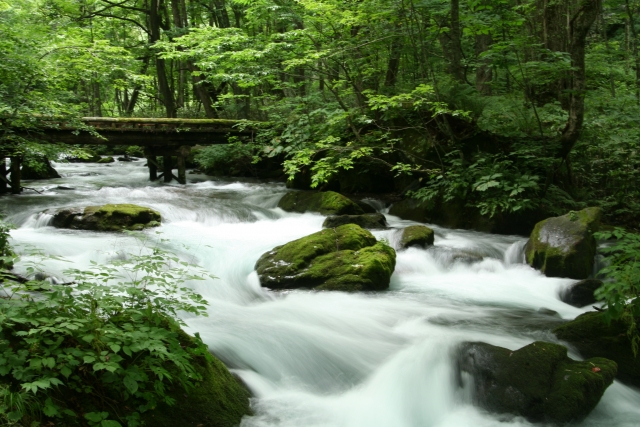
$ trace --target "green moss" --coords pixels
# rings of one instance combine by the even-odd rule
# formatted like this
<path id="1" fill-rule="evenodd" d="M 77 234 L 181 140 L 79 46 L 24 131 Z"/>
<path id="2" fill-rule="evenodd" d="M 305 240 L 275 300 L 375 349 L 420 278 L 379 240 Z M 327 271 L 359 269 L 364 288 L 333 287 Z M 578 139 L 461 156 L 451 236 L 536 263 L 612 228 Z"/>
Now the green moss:
<path id="1" fill-rule="evenodd" d="M 95 162 L 98 163 L 103 164 L 108 163 L 112 163 L 116 161 L 110 156 L 107 157 L 101 158 Z"/>
<path id="2" fill-rule="evenodd" d="M 104 231 L 138 230 L 159 225 L 161 220 L 161 215 L 156 211 L 149 208 L 131 204 L 109 204 L 101 206 L 89 206 L 84 209 L 82 217 L 74 221 L 76 228 Z"/>
<path id="3" fill-rule="evenodd" d="M 434 231 L 426 226 L 416 225 L 411 226 L 407 227 L 403 230 L 402 237 L 400 243 L 400 248 L 406 248 L 410 246 L 421 246 L 426 247 L 434 244 Z"/>
<path id="4" fill-rule="evenodd" d="M 586 279 L 592 274 L 594 258 L 596 251 L 596 244 L 593 234 L 598 229 L 601 212 L 599 208 L 588 208 L 578 212 L 571 212 L 565 215 L 544 220 L 536 224 L 525 249 L 527 263 L 550 277 L 568 277 L 576 279 Z"/>
<path id="5" fill-rule="evenodd" d="M 354 224 L 347 224 L 333 229 L 327 229 L 288 243 L 262 255 L 255 265 L 263 286 L 274 288 L 316 287 L 327 290 L 379 290 L 388 287 L 390 277 L 395 266 L 395 250 L 377 241 L 370 232 Z"/>
<path id="6" fill-rule="evenodd" d="M 618 365 L 618 379 L 629 384 L 640 387 L 640 357 L 635 357 L 631 349 L 631 343 L 627 335 L 628 326 L 625 322 L 618 320 L 607 323 L 603 313 L 595 312 L 589 312 L 579 316 L 574 320 L 556 328 L 552 331 L 560 339 L 569 343 L 577 349 L 583 357 L 603 357 L 615 361 Z"/>
<path id="7" fill-rule="evenodd" d="M 176 401 L 174 405 L 170 406 L 162 404 L 152 410 L 142 414 L 142 418 L 146 426 L 161 427 L 172 427 L 176 426 L 193 427 L 233 427 L 239 424 L 243 416 L 252 414 L 249 404 L 250 393 L 240 380 L 231 374 L 224 364 L 213 355 L 202 355 L 194 358 L 193 363 L 202 380 L 196 383 L 194 388 L 188 391 L 177 386 L 168 392 Z M 170 328 L 178 334 L 180 343 L 184 347 L 196 347 L 194 338 L 175 325 L 167 323 L 165 327 Z"/>
<path id="8" fill-rule="evenodd" d="M 569 359 L 558 365 L 555 374 L 552 387 L 545 404 L 545 410 L 546 418 L 559 422 L 565 422 L 578 421 L 585 418 L 598 403 L 607 387 L 613 382 L 617 371 L 617 363 L 604 358 L 593 358 L 582 362 L 574 361 Z"/>
<path id="9" fill-rule="evenodd" d="M 300 192 L 288 192 L 279 202 L 278 207 L 286 211 L 293 212 L 318 212 L 324 215 L 359 215 L 364 213 L 361 207 L 346 197 L 338 193 L 330 191 L 324 192 Z"/>

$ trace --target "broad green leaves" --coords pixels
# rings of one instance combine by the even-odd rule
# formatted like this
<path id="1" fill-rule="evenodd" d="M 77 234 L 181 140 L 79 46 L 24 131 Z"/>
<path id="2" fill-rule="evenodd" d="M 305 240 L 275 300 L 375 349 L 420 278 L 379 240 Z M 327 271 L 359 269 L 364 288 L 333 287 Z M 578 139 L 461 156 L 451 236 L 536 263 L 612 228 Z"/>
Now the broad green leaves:
<path id="1" fill-rule="evenodd" d="M 64 393 L 79 397 L 86 395 L 92 399 L 109 395 L 111 399 L 127 403 L 129 410 L 113 412 L 111 407 L 104 407 L 108 412 L 88 412 L 83 415 L 91 426 L 113 427 L 127 424 L 132 427 L 138 425 L 139 414 L 162 402 L 170 403 L 174 400 L 166 393 L 169 387 L 191 388 L 200 379 L 191 362 L 196 355 L 206 356 L 207 350 L 199 339 L 186 341 L 180 337 L 178 312 L 188 312 L 198 315 L 206 315 L 206 301 L 186 285 L 186 281 L 203 280 L 210 276 L 175 256 L 157 249 L 147 249 L 143 246 L 139 254 L 130 254 L 113 266 L 94 265 L 93 270 L 83 271 L 71 269 L 66 272 L 73 280 L 64 285 L 53 285 L 47 282 L 28 282 L 24 284 L 7 281 L 0 283 L 0 377 L 19 386 L 19 393 L 0 387 L 0 399 L 35 399 L 45 416 L 62 420 L 66 417 L 76 417 L 78 408 L 67 407 L 57 394 L 64 388 Z M 0 408 L 0 416 L 17 419 L 30 414 L 24 405 L 10 401 Z"/>

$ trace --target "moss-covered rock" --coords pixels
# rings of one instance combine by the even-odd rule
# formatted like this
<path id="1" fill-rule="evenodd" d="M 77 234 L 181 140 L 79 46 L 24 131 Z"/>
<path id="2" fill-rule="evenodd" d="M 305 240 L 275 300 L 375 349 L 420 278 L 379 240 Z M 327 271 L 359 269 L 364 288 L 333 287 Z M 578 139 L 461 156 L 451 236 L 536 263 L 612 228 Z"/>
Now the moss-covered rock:
<path id="1" fill-rule="evenodd" d="M 96 161 L 96 163 L 103 164 L 116 162 L 112 156 L 106 156 L 108 157 L 103 157 Z"/>
<path id="2" fill-rule="evenodd" d="M 586 279 L 592 274 L 596 249 L 596 242 L 592 234 L 599 229 L 601 212 L 600 208 L 588 208 L 577 212 L 571 212 L 563 216 L 550 218 L 537 223 L 525 248 L 525 252 L 527 263 L 550 277 L 568 277 L 576 279 Z"/>
<path id="3" fill-rule="evenodd" d="M 175 405 L 171 406 L 162 404 L 154 409 L 143 414 L 143 420 L 147 426 L 160 427 L 231 427 L 238 426 L 243 416 L 252 414 L 249 404 L 250 393 L 238 378 L 234 377 L 223 363 L 214 356 L 209 357 L 198 357 L 194 362 L 197 371 L 202 377 L 202 381 L 197 382 L 195 388 L 186 392 L 178 388 L 169 393 L 176 399 Z"/>
<path id="4" fill-rule="evenodd" d="M 565 423 L 584 419 L 597 404 L 607 387 L 612 383 L 616 373 L 616 362 L 602 358 L 595 358 L 580 362 L 567 358 L 567 349 L 560 345 L 544 342 L 535 342 L 515 351 L 479 342 L 463 343 L 458 354 L 458 371 L 470 373 L 473 378 L 472 389 L 475 403 L 491 412 L 500 413 L 509 413 L 525 417 L 531 421 L 542 421 L 556 423 Z"/>
<path id="5" fill-rule="evenodd" d="M 602 357 L 613 360 L 618 364 L 618 372 L 617 379 L 640 388 L 640 356 L 634 357 L 632 350 L 631 343 L 627 335 L 628 326 L 624 321 L 614 320 L 609 323 L 605 321 L 604 313 L 594 312 L 588 312 L 579 316 L 574 320 L 557 327 L 553 331 L 558 338 L 571 344 L 584 357 Z"/>
<path id="6" fill-rule="evenodd" d="M 594 293 L 603 283 L 601 280 L 595 279 L 585 279 L 575 283 L 561 292 L 559 296 L 562 301 L 570 305 L 577 307 L 583 307 L 597 302 Z"/>
<path id="7" fill-rule="evenodd" d="M 256 264 L 256 269 L 260 278 L 261 285 L 274 289 L 297 288 L 303 287 L 327 290 L 358 291 L 363 290 L 380 290 L 388 288 L 390 277 L 395 267 L 395 251 L 384 243 L 378 242 L 370 232 L 354 224 L 347 224 L 331 229 L 326 229 L 278 247 L 262 255 Z"/>
<path id="8" fill-rule="evenodd" d="M 355 224 L 366 229 L 383 229 L 387 228 L 387 224 L 385 216 L 379 213 L 369 213 L 371 214 L 353 215 L 335 215 L 327 217 L 323 223 L 323 228 L 334 228 L 346 224 Z"/>
<path id="9" fill-rule="evenodd" d="M 101 206 L 89 206 L 83 209 L 79 208 L 68 208 L 57 211 L 54 215 L 52 222 L 53 227 L 88 230 L 103 231 L 140 230 L 145 228 L 159 226 L 161 221 L 161 215 L 156 211 L 149 208 L 131 204 L 108 204 Z"/>
<path id="10" fill-rule="evenodd" d="M 412 246 L 419 246 L 424 247 L 429 246 L 434 244 L 434 232 L 431 228 L 424 226 L 416 225 L 406 227 L 403 231 L 402 236 L 400 242 L 400 248 L 406 248 Z"/>
<path id="11" fill-rule="evenodd" d="M 322 192 L 306 192 L 298 191 L 287 193 L 279 202 L 278 207 L 286 211 L 293 212 L 318 212 L 324 215 L 360 215 L 364 213 L 361 207 L 346 197 L 338 193 L 330 191 Z"/>

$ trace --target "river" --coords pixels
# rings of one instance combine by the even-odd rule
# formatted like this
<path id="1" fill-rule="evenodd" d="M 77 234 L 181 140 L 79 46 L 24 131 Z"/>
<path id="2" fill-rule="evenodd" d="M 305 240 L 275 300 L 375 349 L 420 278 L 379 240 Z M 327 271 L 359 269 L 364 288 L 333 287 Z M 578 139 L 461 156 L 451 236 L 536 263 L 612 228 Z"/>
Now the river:
<path id="1" fill-rule="evenodd" d="M 282 183 L 262 183 L 249 180 L 211 179 L 201 175 L 188 175 L 189 185 L 150 183 L 142 161 L 107 164 L 54 164 L 63 178 L 25 184 L 43 191 L 41 195 L 27 189 L 21 196 L 0 197 L 0 208 L 17 228 L 11 232 L 13 243 L 21 252 L 31 245 L 68 261 L 46 261 L 45 266 L 48 273 L 63 280 L 66 267 L 87 268 L 91 261 L 105 262 L 118 256 L 119 251 L 135 250 L 138 240 L 123 234 L 55 229 L 47 225 L 51 215 L 42 212 L 52 208 L 120 203 L 133 203 L 154 208 L 163 215 L 162 227 L 144 232 L 152 237 L 158 235 L 169 250 L 213 273 L 218 279 L 190 284 L 208 300 L 208 317 L 185 317 L 190 332 L 199 332 L 205 342 L 252 390 L 255 415 L 244 419 L 241 427 L 392 427 L 529 426 L 525 419 L 492 415 L 471 405 L 468 393 L 455 385 L 451 352 L 459 342 L 472 340 L 516 349 L 537 340 L 558 342 L 548 329 L 585 311 L 559 301 L 558 292 L 574 281 L 567 279 L 547 278 L 522 263 L 523 238 L 433 227 L 436 233 L 435 246 L 426 250 L 411 248 L 397 253 L 397 265 L 388 291 L 356 294 L 301 290 L 274 292 L 261 288 L 253 266 L 260 255 L 273 247 L 320 230 L 324 217 L 317 214 L 290 214 L 275 207 L 286 190 Z M 616 381 L 606 392 L 596 409 L 580 426 L 632 427 L 640 423 L 640 392 Z M 387 215 L 391 229 L 373 233 L 395 246 L 401 228 L 416 223 Z M 28 256 L 16 265 L 16 272 L 24 271 Z"/>

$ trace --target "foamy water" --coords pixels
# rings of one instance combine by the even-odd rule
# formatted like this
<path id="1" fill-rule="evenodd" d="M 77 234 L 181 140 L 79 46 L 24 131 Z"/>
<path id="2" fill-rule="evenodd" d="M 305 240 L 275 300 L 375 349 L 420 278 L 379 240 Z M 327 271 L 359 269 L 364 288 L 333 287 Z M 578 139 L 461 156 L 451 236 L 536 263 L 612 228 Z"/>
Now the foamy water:
<path id="1" fill-rule="evenodd" d="M 0 198 L 0 206 L 18 228 L 12 231 L 13 243 L 19 248 L 34 246 L 68 261 L 46 261 L 46 272 L 63 280 L 66 267 L 87 268 L 91 261 L 107 262 L 123 251 L 138 251 L 140 242 L 123 234 L 53 229 L 48 224 L 54 209 L 62 207 L 80 207 L 110 203 L 135 203 L 158 210 L 163 215 L 163 226 L 144 233 L 151 238 L 162 237 L 162 246 L 216 275 L 218 279 L 190 284 L 209 300 L 208 318 L 185 318 L 191 332 L 199 332 L 206 343 L 252 389 L 255 415 L 244 419 L 242 427 L 378 427 L 528 426 L 526 420 L 488 414 L 470 404 L 468 392 L 455 385 L 451 353 L 460 341 L 477 340 L 514 349 L 536 340 L 556 341 L 549 330 L 563 319 L 570 319 L 585 311 L 562 303 L 557 294 L 573 280 L 547 278 L 522 263 L 523 238 L 433 227 L 437 237 L 434 248 L 398 251 L 397 266 L 388 291 L 357 294 L 301 290 L 274 292 L 261 288 L 253 267 L 260 255 L 278 245 L 320 230 L 324 217 L 314 214 L 291 214 L 275 207 L 286 190 L 282 184 L 210 180 L 202 176 L 187 175 L 190 180 L 201 181 L 187 185 L 150 183 L 143 162 L 117 163 L 108 165 L 84 164 L 56 164 L 63 179 L 30 182 L 29 186 L 44 189 L 44 194 L 28 193 Z M 598 407 L 580 426 L 638 426 L 640 393 L 617 382 L 608 389 Z M 392 229 L 373 232 L 396 246 L 401 228 L 416 223 L 386 215 Z M 366 201 L 381 210 L 385 206 L 378 201 Z M 28 256 L 15 269 L 24 269 Z"/>

